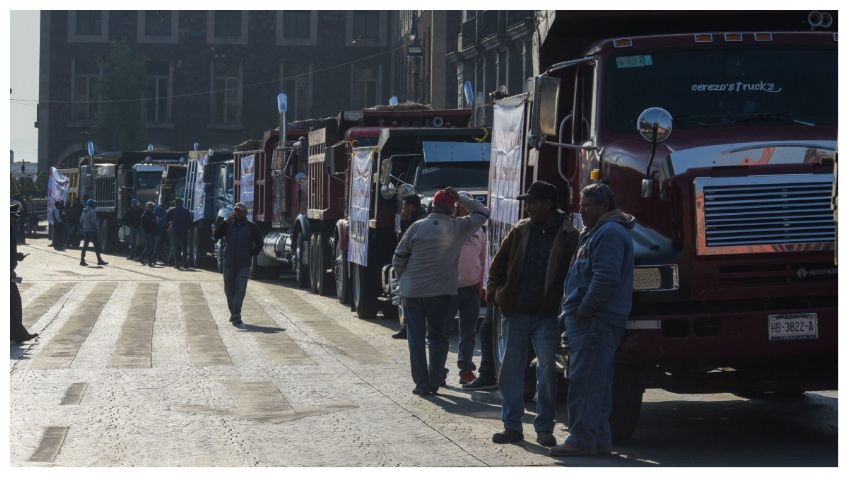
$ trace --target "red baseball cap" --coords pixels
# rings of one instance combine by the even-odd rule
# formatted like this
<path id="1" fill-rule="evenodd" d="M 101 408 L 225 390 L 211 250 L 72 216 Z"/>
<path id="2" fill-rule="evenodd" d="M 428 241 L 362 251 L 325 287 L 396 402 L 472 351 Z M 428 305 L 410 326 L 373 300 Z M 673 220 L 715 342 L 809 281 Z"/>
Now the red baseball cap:
<path id="1" fill-rule="evenodd" d="M 439 190 L 434 196 L 432 202 L 433 206 L 451 208 L 455 205 L 456 201 L 446 192 L 443 190 Z"/>

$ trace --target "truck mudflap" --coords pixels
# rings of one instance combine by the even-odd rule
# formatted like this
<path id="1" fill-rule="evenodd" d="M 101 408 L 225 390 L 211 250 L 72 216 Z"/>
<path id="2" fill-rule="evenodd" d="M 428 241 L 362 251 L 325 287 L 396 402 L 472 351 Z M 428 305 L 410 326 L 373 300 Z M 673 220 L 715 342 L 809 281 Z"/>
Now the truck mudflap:
<path id="1" fill-rule="evenodd" d="M 710 367 L 743 367 L 776 366 L 780 363 L 792 365 L 816 362 L 828 363 L 835 368 L 838 345 L 837 307 L 820 308 L 731 312 L 720 314 L 710 313 L 632 317 L 629 321 L 618 352 L 619 359 L 630 363 L 673 368 L 700 366 L 705 370 Z M 780 330 L 781 324 L 788 332 Z"/>

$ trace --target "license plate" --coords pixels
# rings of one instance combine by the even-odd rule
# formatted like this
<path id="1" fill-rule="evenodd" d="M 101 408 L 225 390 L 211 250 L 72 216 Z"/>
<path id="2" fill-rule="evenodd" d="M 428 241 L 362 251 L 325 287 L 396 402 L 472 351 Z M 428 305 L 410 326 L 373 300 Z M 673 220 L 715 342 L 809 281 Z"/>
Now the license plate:
<path id="1" fill-rule="evenodd" d="M 818 339 L 817 313 L 802 313 L 800 314 L 791 314 L 769 315 L 768 318 L 769 341 L 775 341 Z"/>

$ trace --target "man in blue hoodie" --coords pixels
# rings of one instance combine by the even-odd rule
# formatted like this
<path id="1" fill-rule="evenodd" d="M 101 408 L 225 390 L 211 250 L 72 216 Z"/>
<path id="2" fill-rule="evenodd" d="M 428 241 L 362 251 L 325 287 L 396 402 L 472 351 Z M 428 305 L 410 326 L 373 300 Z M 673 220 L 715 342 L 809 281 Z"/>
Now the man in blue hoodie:
<path id="1" fill-rule="evenodd" d="M 612 439 L 609 421 L 612 404 L 612 389 L 615 352 L 623 336 L 632 305 L 634 254 L 630 231 L 635 223 L 634 218 L 616 208 L 612 190 L 605 183 L 594 183 L 581 190 L 580 210 L 585 227 L 580 235 L 577 250 L 566 279 L 560 319 L 564 320 L 570 354 L 567 406 L 570 435 L 562 445 L 552 448 L 550 454 L 556 456 L 582 456 L 611 452 Z"/>

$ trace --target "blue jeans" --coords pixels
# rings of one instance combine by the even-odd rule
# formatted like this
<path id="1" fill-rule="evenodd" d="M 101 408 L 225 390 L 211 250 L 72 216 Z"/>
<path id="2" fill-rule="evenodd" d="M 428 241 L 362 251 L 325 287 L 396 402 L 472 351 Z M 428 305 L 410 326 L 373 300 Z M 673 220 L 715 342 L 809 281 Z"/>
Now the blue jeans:
<path id="1" fill-rule="evenodd" d="M 569 383 L 567 403 L 569 430 L 570 435 L 565 442 L 571 446 L 584 449 L 612 449 L 612 440 L 609 418 L 612 407 L 612 393 L 614 362 L 614 356 L 625 330 L 620 327 L 615 327 L 596 319 L 577 322 L 572 316 L 566 320 L 566 330 L 570 355 L 569 364 Z"/>
<path id="2" fill-rule="evenodd" d="M 499 377 L 499 385 L 502 396 L 502 409 L 501 418 L 506 429 L 522 432 L 522 418 L 524 414 L 524 375 L 527 365 L 528 345 L 532 341 L 537 357 L 537 379 L 536 388 L 538 396 L 536 406 L 537 415 L 533 422 L 536 433 L 553 431 L 555 415 L 556 383 L 555 366 L 555 355 L 560 343 L 560 333 L 557 319 L 553 317 L 543 318 L 538 316 L 512 312 L 508 317 L 504 314 L 501 319 L 501 329 L 505 342 L 504 355 Z"/>
<path id="3" fill-rule="evenodd" d="M 81 261 L 84 261 L 87 250 L 90 242 L 93 243 L 93 246 L 98 262 L 102 261 L 101 254 L 100 256 L 101 250 L 98 234 L 96 231 L 84 231 L 84 239 L 83 246 L 81 254 Z"/>
<path id="4" fill-rule="evenodd" d="M 474 351 L 476 335 L 475 330 L 480 308 L 479 285 L 475 285 L 467 287 L 458 288 L 458 295 L 451 297 L 452 298 L 448 314 L 448 323 L 445 324 L 450 328 L 453 319 L 458 310 L 459 313 L 459 323 L 460 335 L 457 364 L 460 372 L 471 371 L 477 369 L 472 360 Z"/>
<path id="5" fill-rule="evenodd" d="M 435 388 L 441 385 L 445 377 L 444 370 L 449 348 L 449 331 L 447 314 L 452 299 L 450 295 L 433 297 L 419 298 L 403 298 L 412 377 L 416 387 L 420 389 Z M 425 336 L 429 345 L 429 368 L 428 363 L 425 341 Z"/>
<path id="6" fill-rule="evenodd" d="M 228 307 L 230 312 L 231 320 L 241 317 L 241 310 L 245 295 L 250 272 L 250 266 L 232 267 L 225 266 L 223 270 L 224 286 Z"/>

